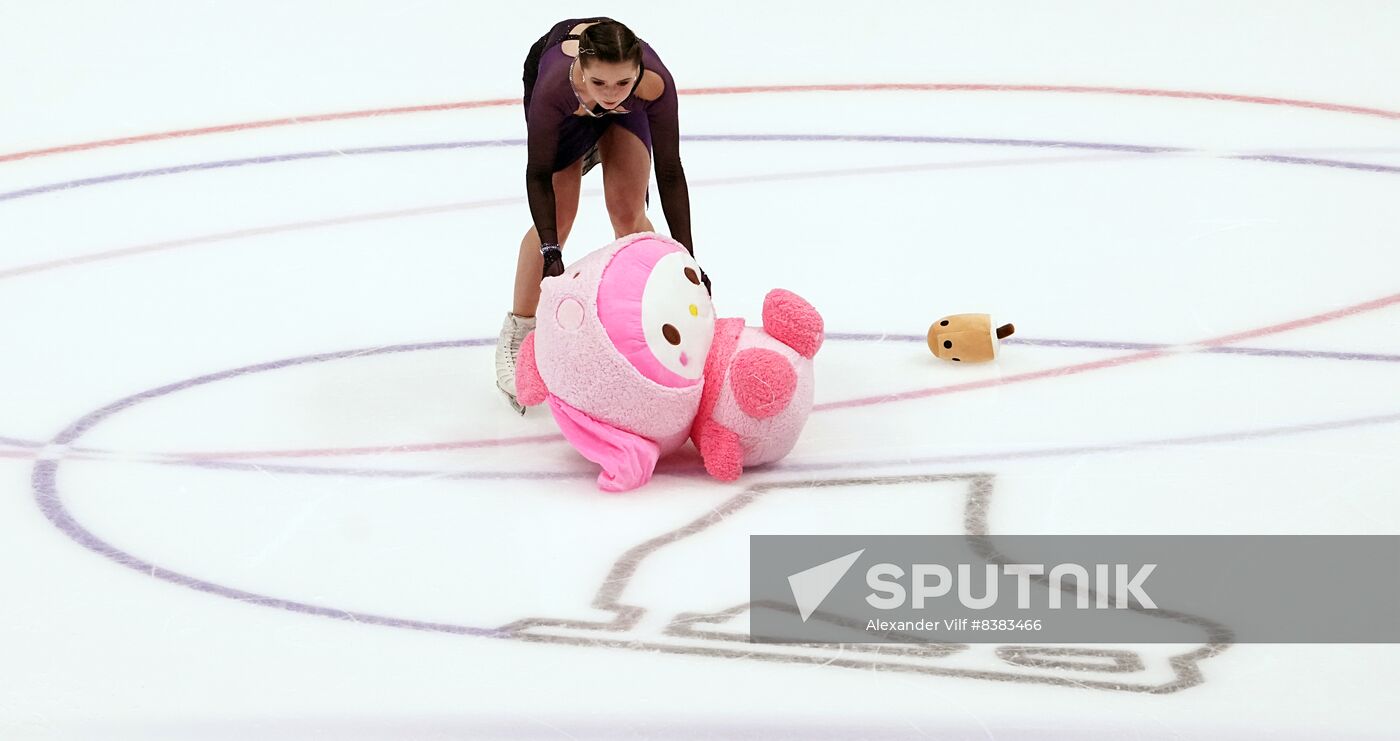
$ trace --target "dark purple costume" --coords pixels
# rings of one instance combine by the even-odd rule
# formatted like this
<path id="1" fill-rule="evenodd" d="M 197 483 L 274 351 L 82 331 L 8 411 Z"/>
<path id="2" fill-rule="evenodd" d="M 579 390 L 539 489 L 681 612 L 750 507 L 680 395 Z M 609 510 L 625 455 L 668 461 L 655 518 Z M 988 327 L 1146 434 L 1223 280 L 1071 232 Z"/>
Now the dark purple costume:
<path id="1" fill-rule="evenodd" d="M 532 47 L 524 65 L 524 99 L 528 136 L 527 194 L 532 217 L 543 244 L 557 243 L 556 206 L 551 176 L 592 153 L 607 127 L 618 124 L 637 136 L 652 153 L 663 210 L 673 238 L 693 252 L 687 186 L 679 154 L 679 131 L 676 88 L 672 77 L 652 48 L 642 41 L 642 70 L 657 73 L 666 85 L 658 100 L 646 101 L 635 95 L 643 75 L 639 74 L 628 97 L 617 107 L 628 113 L 609 112 L 597 117 L 576 114 L 581 107 L 568 73 L 573 59 L 560 48 L 564 41 L 578 38 L 568 32 L 578 24 L 609 19 L 568 19 L 557 24 Z"/>

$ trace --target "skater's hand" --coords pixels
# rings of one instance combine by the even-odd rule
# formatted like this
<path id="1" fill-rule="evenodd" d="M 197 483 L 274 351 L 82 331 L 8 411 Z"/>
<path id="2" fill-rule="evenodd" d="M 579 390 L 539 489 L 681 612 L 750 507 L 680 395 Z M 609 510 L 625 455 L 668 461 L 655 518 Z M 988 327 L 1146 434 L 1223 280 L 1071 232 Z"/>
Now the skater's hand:
<path id="1" fill-rule="evenodd" d="M 700 275 L 701 283 L 705 286 L 707 293 L 712 296 L 711 282 L 704 270 L 700 267 Z M 693 260 L 694 258 L 694 252 L 693 247 L 686 246 L 687 251 L 690 255 Z"/>

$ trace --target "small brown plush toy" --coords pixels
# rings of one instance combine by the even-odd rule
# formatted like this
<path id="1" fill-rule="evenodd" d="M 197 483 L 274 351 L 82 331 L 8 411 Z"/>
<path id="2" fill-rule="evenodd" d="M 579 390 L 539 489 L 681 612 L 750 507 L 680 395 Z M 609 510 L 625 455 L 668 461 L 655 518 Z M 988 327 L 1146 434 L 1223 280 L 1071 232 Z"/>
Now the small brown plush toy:
<path id="1" fill-rule="evenodd" d="M 958 362 L 985 362 L 996 359 L 1000 341 L 1015 332 L 1013 324 L 1006 324 L 993 329 L 990 314 L 959 314 L 945 317 L 930 326 L 927 336 L 928 346 L 937 358 Z"/>

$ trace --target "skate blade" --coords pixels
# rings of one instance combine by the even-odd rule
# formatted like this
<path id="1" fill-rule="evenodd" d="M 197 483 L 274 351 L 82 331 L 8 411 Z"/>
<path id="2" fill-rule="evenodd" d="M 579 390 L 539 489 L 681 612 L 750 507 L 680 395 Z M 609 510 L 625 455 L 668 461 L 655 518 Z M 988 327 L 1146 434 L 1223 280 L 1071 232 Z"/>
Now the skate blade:
<path id="1" fill-rule="evenodd" d="M 514 410 L 519 414 L 523 416 L 526 412 L 527 408 L 519 403 L 516 398 L 504 390 L 502 388 L 501 392 Z"/>

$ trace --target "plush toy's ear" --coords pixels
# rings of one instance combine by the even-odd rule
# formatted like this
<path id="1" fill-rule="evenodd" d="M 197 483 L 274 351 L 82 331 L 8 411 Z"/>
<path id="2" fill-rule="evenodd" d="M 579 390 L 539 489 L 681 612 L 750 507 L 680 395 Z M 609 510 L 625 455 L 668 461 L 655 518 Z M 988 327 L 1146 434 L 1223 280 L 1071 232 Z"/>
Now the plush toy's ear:
<path id="1" fill-rule="evenodd" d="M 531 330 L 522 343 L 517 356 L 516 371 L 517 402 L 525 406 L 535 406 L 545 401 L 548 391 L 539 372 L 535 358 L 535 332 Z"/>
<path id="2" fill-rule="evenodd" d="M 766 295 L 763 307 L 763 328 L 771 336 L 805 357 L 812 358 L 822 345 L 824 337 L 824 322 L 817 310 L 803 298 L 792 292 L 782 289 L 774 289 Z"/>

